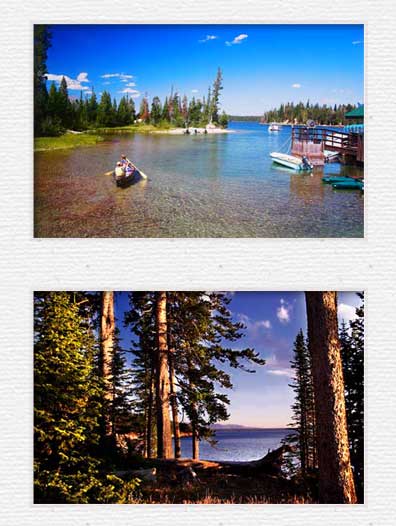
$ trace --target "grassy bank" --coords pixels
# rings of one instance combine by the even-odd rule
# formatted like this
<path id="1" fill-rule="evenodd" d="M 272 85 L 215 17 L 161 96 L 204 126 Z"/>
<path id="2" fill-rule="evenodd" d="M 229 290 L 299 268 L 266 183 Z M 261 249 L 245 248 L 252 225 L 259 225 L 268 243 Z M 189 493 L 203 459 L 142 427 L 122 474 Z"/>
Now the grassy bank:
<path id="1" fill-rule="evenodd" d="M 104 136 L 117 134 L 140 133 L 151 133 L 155 131 L 168 130 L 172 128 L 169 126 L 162 126 L 158 127 L 148 124 L 137 124 L 135 125 L 131 125 L 119 127 L 95 128 L 97 129 L 88 130 L 82 133 L 66 133 L 57 137 L 37 137 L 34 141 L 34 151 L 45 151 L 61 149 L 69 149 L 84 146 L 94 145 L 104 140 Z"/>
<path id="2" fill-rule="evenodd" d="M 99 134 L 73 134 L 67 133 L 58 137 L 39 137 L 34 139 L 34 151 L 44 151 L 75 148 L 81 146 L 88 146 L 97 144 L 99 142 L 105 140 Z"/>

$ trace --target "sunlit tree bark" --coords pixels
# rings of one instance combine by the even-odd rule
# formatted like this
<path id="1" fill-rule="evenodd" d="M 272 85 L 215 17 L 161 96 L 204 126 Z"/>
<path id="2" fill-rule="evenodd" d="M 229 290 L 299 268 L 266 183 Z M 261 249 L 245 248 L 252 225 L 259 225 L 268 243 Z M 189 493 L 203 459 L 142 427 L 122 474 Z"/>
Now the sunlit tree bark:
<path id="1" fill-rule="evenodd" d="M 335 292 L 306 292 L 306 300 L 309 348 L 312 359 L 312 368 L 315 396 L 317 445 L 319 472 L 319 498 L 322 503 L 356 503 L 356 496 L 350 458 L 346 419 L 344 385 L 338 332 L 337 309 L 337 300 Z"/>
<path id="2" fill-rule="evenodd" d="M 174 443 L 174 454 L 175 458 L 181 458 L 181 447 L 180 430 L 178 409 L 176 389 L 175 374 L 175 370 L 173 362 L 174 358 L 170 353 L 169 358 L 170 386 L 171 405 L 172 415 L 172 420 Z"/>
<path id="3" fill-rule="evenodd" d="M 156 381 L 157 424 L 157 454 L 158 458 L 172 458 L 172 451 L 171 428 L 169 409 L 170 402 L 169 400 L 170 386 L 168 356 L 167 327 L 167 296 L 166 292 L 158 292 L 156 302 L 156 326 L 158 355 Z"/>
<path id="4" fill-rule="evenodd" d="M 114 293 L 106 291 L 102 293 L 101 304 L 101 335 L 100 356 L 101 374 L 104 385 L 104 396 L 106 405 L 103 417 L 104 419 L 104 432 L 107 437 L 114 433 L 112 419 L 109 410 L 113 399 L 112 376 L 112 367 L 114 348 L 115 320 L 114 313 Z"/>

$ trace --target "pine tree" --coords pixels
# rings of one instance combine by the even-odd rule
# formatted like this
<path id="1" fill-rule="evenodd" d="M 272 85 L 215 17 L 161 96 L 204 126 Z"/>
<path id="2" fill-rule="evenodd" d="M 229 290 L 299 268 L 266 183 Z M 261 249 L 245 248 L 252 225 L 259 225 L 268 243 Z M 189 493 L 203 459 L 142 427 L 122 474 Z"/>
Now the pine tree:
<path id="1" fill-rule="evenodd" d="M 211 120 L 216 124 L 219 120 L 219 104 L 220 92 L 223 88 L 222 83 L 222 73 L 220 68 L 218 68 L 217 75 L 213 85 L 213 92 L 211 102 L 211 109 L 210 114 Z"/>
<path id="2" fill-rule="evenodd" d="M 51 45 L 51 33 L 46 25 L 34 25 L 34 109 L 34 131 L 36 136 L 43 134 L 46 131 L 45 120 L 47 116 L 47 105 L 48 95 L 46 85 L 47 63 L 47 54 L 48 50 Z"/>
<path id="3" fill-rule="evenodd" d="M 92 317 L 94 309 L 95 297 L 84 293 L 48 292 L 35 294 L 34 305 L 34 480 L 35 503 L 127 503 L 138 482 L 134 479 L 126 483 L 116 476 L 104 474 L 102 461 L 98 453 L 102 390 L 94 357 L 95 351 L 95 342 Z"/>
<path id="4" fill-rule="evenodd" d="M 131 292 L 129 296 L 130 309 L 125 315 L 125 324 L 130 327 L 132 331 L 138 338 L 137 342 L 133 343 L 132 350 L 134 357 L 132 363 L 132 367 L 134 391 L 136 399 L 135 405 L 137 413 L 142 416 L 144 424 L 143 434 L 144 446 L 144 454 L 149 458 L 155 455 L 156 446 L 155 435 L 156 429 L 155 390 L 156 352 L 155 354 L 156 342 L 155 319 L 155 293 L 145 292 Z"/>
<path id="5" fill-rule="evenodd" d="M 293 413 L 293 421 L 290 425 L 294 430 L 287 436 L 284 442 L 294 446 L 294 450 L 299 462 L 302 477 L 305 477 L 312 469 L 316 468 L 316 447 L 315 428 L 314 397 L 311 366 L 311 360 L 302 330 L 301 329 L 295 340 L 293 351 L 294 357 L 291 363 L 291 367 L 295 372 L 294 381 L 290 385 L 295 393 L 295 401 L 292 407 Z"/>
<path id="6" fill-rule="evenodd" d="M 58 92 L 57 113 L 58 117 L 61 119 L 63 127 L 66 128 L 70 127 L 72 122 L 72 110 L 68 92 L 67 83 L 65 77 L 62 77 Z"/>
<path id="7" fill-rule="evenodd" d="M 94 340 L 87 330 L 86 322 L 79 313 L 79 307 L 66 292 L 35 294 L 35 344 L 34 367 L 35 451 L 35 500 L 42 502 L 84 502 L 90 489 L 89 482 L 99 464 L 91 455 L 98 438 L 99 399 L 99 388 L 94 374 L 93 351 Z"/>
<path id="8" fill-rule="evenodd" d="M 341 351 L 345 388 L 345 398 L 347 417 L 348 435 L 349 439 L 351 462 L 353 469 L 356 488 L 359 502 L 363 502 L 364 496 L 364 302 L 364 294 L 358 293 L 362 303 L 356 310 L 357 318 L 350 323 L 350 331 L 344 323 L 341 327 L 340 332 Z"/>
<path id="9" fill-rule="evenodd" d="M 110 93 L 104 90 L 102 93 L 100 102 L 97 109 L 97 125 L 105 127 L 112 126 L 114 122 L 113 105 L 111 99 Z"/>
<path id="10" fill-rule="evenodd" d="M 152 102 L 150 120 L 152 124 L 156 126 L 160 123 L 162 116 L 162 111 L 161 102 L 160 100 L 157 96 L 153 98 Z"/>

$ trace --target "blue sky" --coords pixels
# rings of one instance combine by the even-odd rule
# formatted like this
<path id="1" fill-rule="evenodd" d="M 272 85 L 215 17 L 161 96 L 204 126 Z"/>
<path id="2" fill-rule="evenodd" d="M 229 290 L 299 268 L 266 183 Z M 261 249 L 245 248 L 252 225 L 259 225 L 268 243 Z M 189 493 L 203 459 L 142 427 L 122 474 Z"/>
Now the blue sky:
<path id="1" fill-rule="evenodd" d="M 266 361 L 266 366 L 256 367 L 256 373 L 252 374 L 233 369 L 226 369 L 231 374 L 234 387 L 232 391 L 227 391 L 231 401 L 230 408 L 230 423 L 262 427 L 285 427 L 290 421 L 291 414 L 290 407 L 293 401 L 293 393 L 289 385 L 291 378 L 290 362 L 294 340 L 301 327 L 306 335 L 306 321 L 304 293 L 298 292 L 233 292 L 229 307 L 235 321 L 241 321 L 246 325 L 245 336 L 237 342 L 229 345 L 234 348 L 253 347 Z M 349 321 L 355 318 L 355 308 L 361 303 L 355 292 L 339 292 L 338 297 L 339 321 Z M 129 330 L 122 327 L 123 313 L 129 308 L 127 292 L 117 292 L 115 302 L 116 314 L 124 348 L 129 348 L 132 336 Z"/>
<path id="2" fill-rule="evenodd" d="M 223 69 L 224 87 L 221 100 L 223 109 L 228 113 L 244 115 L 251 114 L 259 115 L 283 102 L 300 100 L 330 104 L 363 102 L 364 88 L 364 25 L 113 25 L 53 25 L 52 29 L 52 46 L 49 50 L 47 65 L 50 79 L 59 82 L 62 75 L 66 75 L 71 96 L 79 96 L 81 90 L 89 95 L 93 85 L 97 94 L 106 89 L 118 100 L 126 92 L 138 103 L 146 92 L 150 98 L 157 95 L 163 100 L 172 87 L 182 95 L 203 97 L 215 77 L 218 66 Z"/>

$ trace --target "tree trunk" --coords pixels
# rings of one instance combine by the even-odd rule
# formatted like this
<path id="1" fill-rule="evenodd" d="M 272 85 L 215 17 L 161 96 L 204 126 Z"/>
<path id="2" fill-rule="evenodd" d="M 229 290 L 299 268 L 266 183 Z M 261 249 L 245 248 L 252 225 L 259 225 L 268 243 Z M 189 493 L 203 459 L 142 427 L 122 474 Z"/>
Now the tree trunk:
<path id="1" fill-rule="evenodd" d="M 103 417 L 104 419 L 104 435 L 111 436 L 114 432 L 111 414 L 111 406 L 113 399 L 112 372 L 114 345 L 115 322 L 114 313 L 114 292 L 102 292 L 101 313 L 101 338 L 100 355 L 101 375 L 104 383 L 104 387 L 105 409 Z"/>
<path id="2" fill-rule="evenodd" d="M 312 360 L 312 368 L 315 396 L 316 424 L 319 473 L 319 498 L 322 503 L 356 503 L 356 497 L 353 476 L 351 467 L 346 420 L 344 387 L 338 330 L 336 292 L 306 292 L 306 299 L 309 349 Z"/>
<path id="3" fill-rule="evenodd" d="M 167 312 L 166 308 L 167 302 L 167 297 L 166 292 L 157 292 L 156 311 L 157 340 L 158 350 L 158 361 L 156 379 L 157 426 L 157 454 L 158 458 L 172 458 L 172 451 L 171 428 L 169 410 L 169 397 L 170 387 L 168 357 L 167 330 Z"/>
<path id="4" fill-rule="evenodd" d="M 199 459 L 199 440 L 198 433 L 196 428 L 196 424 L 194 422 L 191 424 L 192 428 L 192 457 L 195 461 Z"/>
<path id="5" fill-rule="evenodd" d="M 152 363 L 150 375 L 150 380 L 148 401 L 147 420 L 146 438 L 147 450 L 147 458 L 152 458 L 152 450 L 153 452 L 152 443 L 153 418 L 154 386 L 154 376 L 155 372 L 154 367 L 154 363 Z"/>
<path id="6" fill-rule="evenodd" d="M 180 433 L 179 418 L 176 392 L 175 383 L 174 358 L 172 354 L 169 354 L 169 360 L 170 382 L 171 403 L 172 415 L 173 426 L 174 444 L 174 454 L 175 458 L 181 458 L 181 444 Z"/>

